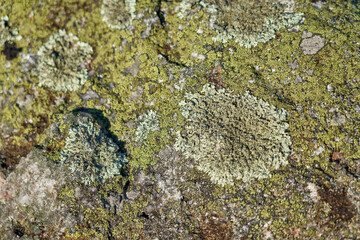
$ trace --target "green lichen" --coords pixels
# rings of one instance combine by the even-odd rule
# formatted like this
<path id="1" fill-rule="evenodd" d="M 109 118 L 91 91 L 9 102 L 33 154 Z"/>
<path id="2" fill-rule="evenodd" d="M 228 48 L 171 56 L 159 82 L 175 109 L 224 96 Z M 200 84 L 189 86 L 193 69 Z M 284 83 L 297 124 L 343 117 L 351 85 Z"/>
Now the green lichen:
<path id="1" fill-rule="evenodd" d="M 103 21 L 106 22 L 109 27 L 121 30 L 127 28 L 135 17 L 135 9 L 136 1 L 134 0 L 103 0 L 103 4 L 102 6 L 101 13 L 103 17 Z"/>
<path id="2" fill-rule="evenodd" d="M 205 85 L 201 93 L 186 94 L 186 101 L 181 102 L 183 116 L 187 119 L 188 125 L 184 133 L 177 132 L 178 136 L 176 141 L 175 148 L 183 152 L 187 158 L 192 158 L 198 162 L 198 169 L 208 173 L 213 182 L 222 185 L 233 184 L 233 178 L 247 182 L 255 178 L 266 178 L 271 176 L 270 172 L 271 168 L 277 169 L 282 165 L 287 165 L 287 157 L 290 152 L 290 137 L 286 135 L 285 130 L 289 127 L 285 121 L 287 114 L 284 109 L 277 110 L 266 102 L 253 96 L 247 92 L 241 96 L 228 93 L 223 89 L 217 90 L 211 85 Z"/>
<path id="3" fill-rule="evenodd" d="M 91 61 L 92 48 L 86 43 L 80 42 L 78 38 L 71 33 L 67 34 L 65 30 L 59 30 L 59 32 L 52 35 L 48 41 L 41 47 L 37 53 L 39 57 L 38 61 L 38 65 L 35 71 L 33 71 L 39 75 L 39 86 L 45 85 L 52 88 L 57 91 L 77 91 L 87 80 L 88 76 L 86 67 Z"/>
<path id="4" fill-rule="evenodd" d="M 159 126 L 158 116 L 156 112 L 152 110 L 149 110 L 148 112 L 143 115 L 138 117 L 135 121 L 139 123 L 139 124 L 135 132 L 135 141 L 142 141 L 146 139 L 148 135 L 151 131 L 155 131 Z"/>
<path id="5" fill-rule="evenodd" d="M 233 38 L 235 42 L 239 42 L 240 46 L 244 46 L 248 48 L 255 46 L 260 42 L 266 42 L 275 37 L 275 32 L 281 28 L 288 27 L 297 23 L 301 20 L 303 13 L 293 13 L 293 5 L 296 4 L 292 1 L 272 0 L 253 0 L 249 1 L 241 0 L 234 1 L 218 0 L 205 0 L 200 2 L 192 0 L 183 0 L 181 4 L 182 11 L 180 17 L 188 15 L 193 16 L 198 9 L 203 8 L 207 8 L 208 13 L 212 15 L 210 18 L 210 23 L 215 21 L 215 28 L 218 34 L 217 36 L 213 37 L 213 41 L 220 41 L 225 43 Z M 184 14 L 188 11 L 192 14 Z"/>
<path id="6" fill-rule="evenodd" d="M 81 180 L 86 184 L 90 184 L 96 180 L 101 183 L 110 178 L 120 173 L 120 169 L 127 161 L 124 153 L 119 152 L 119 147 L 114 143 L 112 139 L 108 137 L 90 121 L 86 122 L 87 123 L 80 122 L 76 125 L 70 128 L 66 142 L 66 146 L 61 152 L 61 163 L 67 163 L 71 172 L 80 175 Z"/>
<path id="7" fill-rule="evenodd" d="M 18 35 L 18 30 L 16 29 L 10 29 L 8 25 L 9 20 L 8 16 L 4 16 L 0 18 L 0 46 L 2 46 L 5 42 L 10 41 L 21 40 L 22 36 Z M 17 35 L 19 36 L 16 36 Z"/>

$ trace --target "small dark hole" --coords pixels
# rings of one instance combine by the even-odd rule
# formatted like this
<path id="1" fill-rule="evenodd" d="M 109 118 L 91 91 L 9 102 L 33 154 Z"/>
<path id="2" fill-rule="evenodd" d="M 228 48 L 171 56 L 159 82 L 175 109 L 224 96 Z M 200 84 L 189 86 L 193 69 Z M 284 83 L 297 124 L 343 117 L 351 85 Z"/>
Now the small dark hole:
<path id="1" fill-rule="evenodd" d="M 149 215 L 144 212 L 142 212 L 139 216 L 139 217 L 143 217 L 144 218 L 149 219 Z"/>
<path id="2" fill-rule="evenodd" d="M 19 53 L 20 51 L 21 53 L 21 48 L 17 48 L 16 43 L 15 43 L 8 41 L 6 43 L 5 41 L 5 46 L 3 52 L 6 56 L 6 57 L 7 60 L 11 60 L 17 57 Z"/>
<path id="3" fill-rule="evenodd" d="M 11 27 L 9 25 L 9 23 L 10 22 L 6 21 L 5 20 L 4 25 L 6 28 L 7 28 Z"/>
<path id="4" fill-rule="evenodd" d="M 13 229 L 13 233 L 20 237 L 24 236 L 25 232 L 25 228 L 19 224 L 18 224 L 14 226 Z"/>

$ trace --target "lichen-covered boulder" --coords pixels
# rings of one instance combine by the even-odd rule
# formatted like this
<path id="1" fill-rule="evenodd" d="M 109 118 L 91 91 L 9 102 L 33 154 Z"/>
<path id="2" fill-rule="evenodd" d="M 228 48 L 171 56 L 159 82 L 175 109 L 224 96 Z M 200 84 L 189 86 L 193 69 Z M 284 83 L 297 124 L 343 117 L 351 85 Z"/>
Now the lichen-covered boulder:
<path id="1" fill-rule="evenodd" d="M 271 176 L 270 172 L 272 168 L 276 169 L 287 164 L 287 158 L 290 152 L 290 138 L 285 132 L 289 125 L 285 121 L 287 114 L 284 109 L 277 109 L 266 102 L 253 96 L 248 92 L 242 95 L 232 95 L 223 89 L 218 90 L 212 85 L 205 85 L 200 93 L 186 94 L 186 100 L 181 102 L 182 112 L 188 123 L 184 132 L 177 132 L 177 139 L 175 145 L 175 149 L 184 153 L 185 157 L 194 159 L 197 163 L 197 168 L 209 174 L 212 181 L 220 185 L 233 184 L 235 179 L 247 182 L 255 178 L 259 179 Z"/>
<path id="2" fill-rule="evenodd" d="M 92 48 L 89 44 L 79 41 L 79 39 L 71 33 L 67 34 L 65 30 L 59 30 L 59 32 L 52 35 L 48 41 L 44 45 L 40 47 L 37 54 L 38 56 L 38 65 L 36 69 L 34 69 L 34 73 L 39 75 L 39 86 L 47 86 L 57 91 L 76 91 L 88 80 L 88 72 L 86 67 L 91 61 Z"/>
<path id="3" fill-rule="evenodd" d="M 121 152 L 119 147 L 100 127 L 93 119 L 89 118 L 85 121 L 81 121 L 78 117 L 76 122 L 75 120 L 69 129 L 65 147 L 61 152 L 61 162 L 69 167 L 70 171 L 77 176 L 86 184 L 90 184 L 95 181 L 101 183 L 120 173 L 121 168 L 127 161 L 125 153 Z"/>
<path id="4" fill-rule="evenodd" d="M 131 25 L 132 20 L 135 18 L 135 10 L 136 0 L 103 0 L 103 4 L 101 9 L 101 13 L 103 17 L 103 21 L 107 23 L 108 26 L 115 29 L 120 29 L 118 30 L 124 29 Z"/>

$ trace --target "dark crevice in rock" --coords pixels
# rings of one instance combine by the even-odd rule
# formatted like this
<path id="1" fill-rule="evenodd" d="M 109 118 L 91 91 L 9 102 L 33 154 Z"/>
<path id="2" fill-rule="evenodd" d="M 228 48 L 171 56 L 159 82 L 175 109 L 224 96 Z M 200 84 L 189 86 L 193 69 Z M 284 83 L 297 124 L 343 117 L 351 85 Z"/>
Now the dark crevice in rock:
<path id="1" fill-rule="evenodd" d="M 15 59 L 22 50 L 22 48 L 18 48 L 16 44 L 16 43 L 10 41 L 6 41 L 8 42 L 5 42 L 4 50 L 2 51 L 4 55 L 5 55 L 7 60 L 10 60 Z"/>

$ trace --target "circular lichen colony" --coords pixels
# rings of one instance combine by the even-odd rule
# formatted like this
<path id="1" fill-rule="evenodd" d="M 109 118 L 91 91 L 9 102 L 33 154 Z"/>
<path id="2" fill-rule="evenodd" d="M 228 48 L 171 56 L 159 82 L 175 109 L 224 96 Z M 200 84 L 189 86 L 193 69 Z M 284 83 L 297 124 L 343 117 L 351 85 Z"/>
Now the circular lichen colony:
<path id="1" fill-rule="evenodd" d="M 209 174 L 212 181 L 223 186 L 227 184 L 233 185 L 234 178 L 246 182 L 256 178 L 260 179 L 269 177 L 271 168 L 277 168 L 287 164 L 287 158 L 290 152 L 290 138 L 285 132 L 289 125 L 285 121 L 287 114 L 284 109 L 276 109 L 268 103 L 251 95 L 247 92 L 242 95 L 233 95 L 226 93 L 224 89 L 216 90 L 213 85 L 205 85 L 201 93 L 187 94 L 186 100 L 181 102 L 183 116 L 187 119 L 188 125 L 183 133 L 177 132 L 177 139 L 175 145 L 175 149 L 183 152 L 186 158 L 193 158 L 198 164 L 197 168 Z"/>
<path id="2" fill-rule="evenodd" d="M 84 123 L 80 122 L 69 129 L 68 137 L 66 139 L 66 146 L 61 152 L 61 162 L 69 165 L 71 172 L 79 175 L 81 179 L 85 184 L 89 184 L 95 181 L 95 180 L 101 183 L 105 180 L 111 178 L 120 173 L 120 169 L 127 161 L 125 154 L 119 151 L 119 146 L 110 138 L 90 121 Z"/>
<path id="3" fill-rule="evenodd" d="M 86 66 L 90 63 L 91 59 L 92 50 L 91 46 L 84 42 L 80 42 L 78 38 L 72 34 L 67 34 L 65 30 L 59 30 L 59 32 L 54 34 L 50 38 L 44 45 L 39 48 L 38 54 L 38 66 L 34 71 L 39 77 L 39 86 L 45 85 L 52 88 L 57 91 L 76 91 L 87 81 L 88 73 Z"/>
<path id="4" fill-rule="evenodd" d="M 101 13 L 103 17 L 103 21 L 106 22 L 109 27 L 121 30 L 127 28 L 131 23 L 135 16 L 135 10 L 136 0 L 103 0 L 103 4 L 102 6 Z"/>
<path id="5" fill-rule="evenodd" d="M 232 1 L 224 0 L 204 0 L 200 1 L 190 0 L 183 0 L 181 5 L 183 6 L 182 11 L 188 11 L 193 12 L 195 8 L 194 6 L 199 5 L 208 9 L 208 12 L 214 17 L 211 17 L 216 24 L 215 28 L 218 33 L 218 35 L 212 40 L 226 42 L 233 38 L 235 42 L 239 42 L 240 46 L 244 46 L 248 48 L 255 46 L 260 42 L 266 42 L 275 37 L 275 31 L 295 24 L 299 22 L 303 14 L 301 13 L 294 13 L 293 9 L 295 4 L 293 0 L 236 0 Z M 184 12 L 180 15 L 183 16 Z"/>

